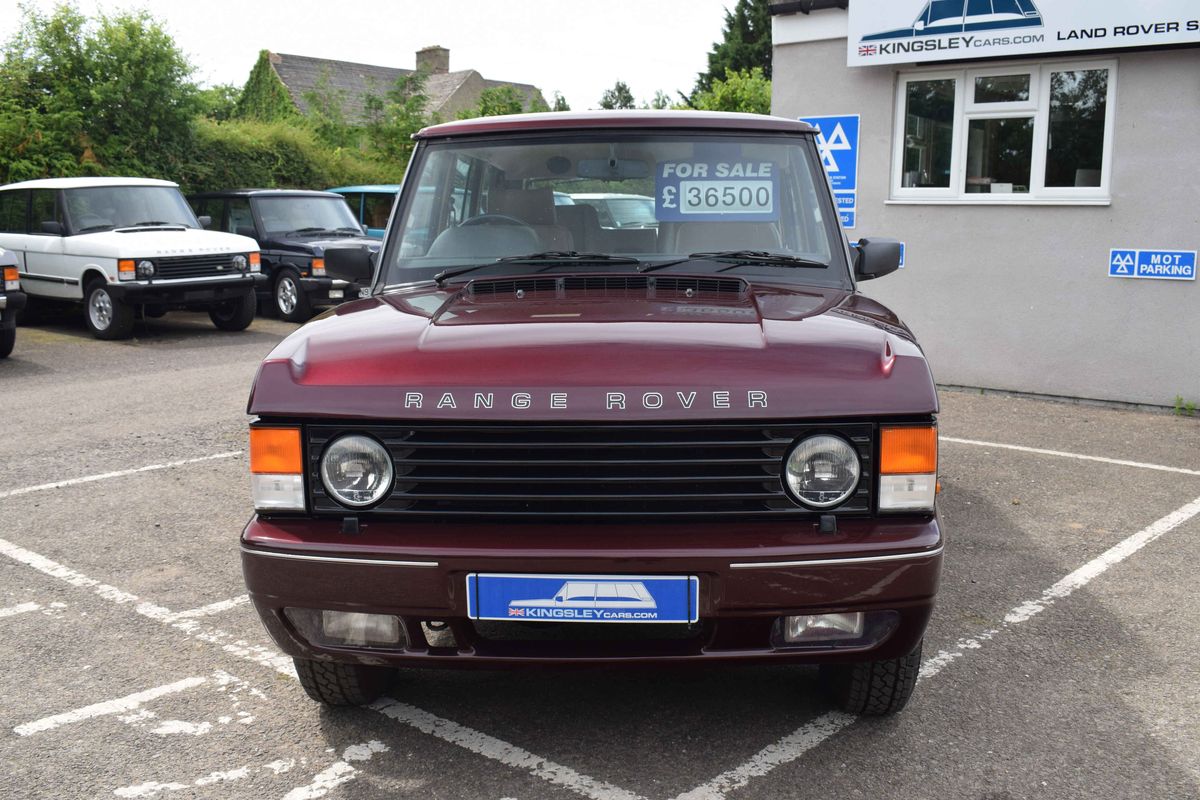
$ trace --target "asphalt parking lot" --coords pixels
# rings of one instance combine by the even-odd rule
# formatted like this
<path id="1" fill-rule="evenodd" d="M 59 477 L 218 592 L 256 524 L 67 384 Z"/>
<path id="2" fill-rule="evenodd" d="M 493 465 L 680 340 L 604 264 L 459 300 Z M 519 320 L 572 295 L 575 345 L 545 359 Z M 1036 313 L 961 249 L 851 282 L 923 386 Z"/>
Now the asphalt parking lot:
<path id="1" fill-rule="evenodd" d="M 71 316 L 19 331 L 14 356 L 0 363 L 0 746 L 0 798 L 580 798 L 635 800 L 735 798 L 1200 798 L 1200 598 L 1193 566 L 1200 564 L 1200 419 L 964 393 L 943 393 L 940 503 L 949 540 L 939 605 L 926 641 L 922 681 L 909 708 L 895 719 L 858 721 L 828 710 L 810 668 L 756 668 L 603 672 L 445 672 L 408 674 L 371 710 L 324 710 L 306 697 L 245 602 L 236 538 L 249 513 L 244 408 L 257 361 L 294 326 L 261 318 L 245 333 L 220 333 L 201 315 L 174 315 L 140 324 L 132 341 L 98 342 Z"/>

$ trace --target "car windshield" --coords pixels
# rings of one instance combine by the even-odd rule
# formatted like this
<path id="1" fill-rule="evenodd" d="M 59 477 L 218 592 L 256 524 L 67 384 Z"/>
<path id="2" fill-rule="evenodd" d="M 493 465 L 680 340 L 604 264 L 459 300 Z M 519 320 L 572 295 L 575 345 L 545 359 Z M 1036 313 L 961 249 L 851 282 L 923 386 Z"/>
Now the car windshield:
<path id="1" fill-rule="evenodd" d="M 389 237 L 382 280 L 389 286 L 437 278 L 457 280 L 534 272 L 629 272 L 652 269 L 708 274 L 728 269 L 747 279 L 851 287 L 839 225 L 813 141 L 806 136 L 618 132 L 605 133 L 531 134 L 500 139 L 464 139 L 426 144 L 417 151 Z"/>
<path id="2" fill-rule="evenodd" d="M 296 233 L 302 234 L 345 233 L 361 234 L 361 229 L 345 200 L 341 197 L 295 196 L 264 197 L 256 198 L 256 207 L 265 231 L 269 235 Z"/>
<path id="3" fill-rule="evenodd" d="M 195 215 L 177 188 L 165 186 L 105 186 L 65 189 L 67 219 L 72 230 L 76 233 L 128 227 L 170 225 L 180 225 L 192 228 L 200 227 Z"/>

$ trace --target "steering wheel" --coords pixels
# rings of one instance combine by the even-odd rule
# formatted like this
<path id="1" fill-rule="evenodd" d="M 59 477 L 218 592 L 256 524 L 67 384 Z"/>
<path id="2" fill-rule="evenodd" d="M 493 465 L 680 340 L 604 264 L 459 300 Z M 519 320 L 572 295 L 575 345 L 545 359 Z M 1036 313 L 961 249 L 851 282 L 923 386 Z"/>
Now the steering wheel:
<path id="1" fill-rule="evenodd" d="M 461 223 L 460 227 L 479 225 L 512 225 L 528 227 L 527 223 L 519 219 L 507 215 L 492 213 L 486 213 L 468 219 Z"/>

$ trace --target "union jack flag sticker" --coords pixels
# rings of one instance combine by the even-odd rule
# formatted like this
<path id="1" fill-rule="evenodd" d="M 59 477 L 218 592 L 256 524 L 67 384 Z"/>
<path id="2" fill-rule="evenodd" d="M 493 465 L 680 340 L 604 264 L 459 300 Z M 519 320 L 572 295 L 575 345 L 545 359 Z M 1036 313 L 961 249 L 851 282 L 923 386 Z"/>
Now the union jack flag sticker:
<path id="1" fill-rule="evenodd" d="M 508 610 L 508 615 L 517 617 L 524 616 L 525 609 L 521 608 L 514 608 L 510 607 Z"/>
<path id="2" fill-rule="evenodd" d="M 859 49 L 859 57 L 872 56 L 877 55 L 877 45 L 861 45 Z"/>

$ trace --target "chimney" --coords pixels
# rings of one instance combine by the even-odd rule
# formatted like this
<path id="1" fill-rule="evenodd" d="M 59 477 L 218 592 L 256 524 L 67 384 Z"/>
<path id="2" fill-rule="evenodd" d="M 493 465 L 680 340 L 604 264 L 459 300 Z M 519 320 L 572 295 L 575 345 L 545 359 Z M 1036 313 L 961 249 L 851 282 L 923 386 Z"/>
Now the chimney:
<path id="1" fill-rule="evenodd" d="M 434 45 L 419 50 L 416 54 L 416 69 L 431 74 L 444 74 L 449 72 L 449 49 Z"/>

